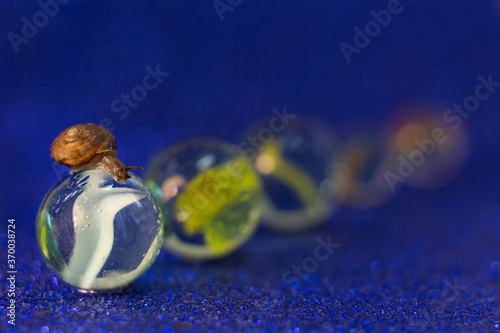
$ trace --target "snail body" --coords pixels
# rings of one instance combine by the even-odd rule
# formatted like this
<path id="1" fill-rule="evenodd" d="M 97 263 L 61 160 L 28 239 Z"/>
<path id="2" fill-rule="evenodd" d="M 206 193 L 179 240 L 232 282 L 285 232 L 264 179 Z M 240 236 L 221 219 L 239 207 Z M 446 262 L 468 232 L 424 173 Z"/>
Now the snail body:
<path id="1" fill-rule="evenodd" d="M 61 133 L 54 141 L 51 149 L 52 157 L 60 164 L 72 168 L 73 172 L 91 169 L 99 169 L 107 172 L 113 176 L 117 181 L 126 181 L 129 177 L 128 170 L 135 169 L 142 169 L 142 167 L 126 167 L 117 157 L 117 148 L 115 138 L 111 132 L 103 127 L 98 125 L 89 123 L 72 126 Z"/>

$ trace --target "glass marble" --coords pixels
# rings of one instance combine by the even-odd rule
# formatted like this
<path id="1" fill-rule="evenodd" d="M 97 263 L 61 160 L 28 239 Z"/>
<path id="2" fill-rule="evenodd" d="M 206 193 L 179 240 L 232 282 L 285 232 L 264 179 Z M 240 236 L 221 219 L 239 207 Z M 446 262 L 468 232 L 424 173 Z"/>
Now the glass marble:
<path id="1" fill-rule="evenodd" d="M 142 180 L 130 173 L 131 178 L 124 182 L 117 182 L 109 173 L 99 170 L 86 170 L 67 175 L 47 194 L 40 207 L 37 219 L 37 239 L 42 254 L 49 267 L 66 282 L 79 289 L 86 290 L 114 290 L 123 288 L 141 276 L 153 263 L 160 251 L 164 233 L 162 212 L 155 198 Z"/>
<path id="2" fill-rule="evenodd" d="M 337 179 L 339 197 L 343 205 L 351 206 L 359 208 L 370 208 L 379 206 L 386 202 L 392 197 L 394 193 L 388 185 L 384 176 L 384 172 L 394 163 L 394 159 L 385 148 L 382 141 L 375 135 L 358 134 L 346 141 L 343 145 L 339 158 L 339 162 L 336 166 L 335 171 L 335 179 Z"/>
<path id="3" fill-rule="evenodd" d="M 387 126 L 387 150 L 398 157 L 391 171 L 404 178 L 405 183 L 416 188 L 429 189 L 439 188 L 453 181 L 459 174 L 469 154 L 470 148 L 470 141 L 463 124 L 456 128 L 452 128 L 453 123 L 446 123 L 443 119 L 444 111 L 417 106 L 409 106 L 401 110 L 390 119 Z"/>
<path id="4" fill-rule="evenodd" d="M 239 147 L 244 151 L 247 158 L 251 160 L 256 170 L 263 179 L 264 193 L 264 200 L 262 218 L 262 223 L 269 227 L 280 230 L 297 230 L 309 228 L 322 223 L 330 217 L 338 205 L 337 186 L 334 173 L 339 151 L 339 143 L 334 132 L 323 124 L 308 118 L 298 116 L 288 123 L 277 126 L 273 117 L 267 121 L 260 121 L 251 127 L 245 140 Z"/>
<path id="5" fill-rule="evenodd" d="M 148 169 L 146 181 L 159 201 L 163 203 L 167 223 L 171 226 L 171 231 L 165 234 L 164 248 L 187 259 L 204 260 L 217 258 L 229 254 L 242 245 L 255 231 L 261 210 L 262 190 L 261 181 L 249 162 L 240 154 L 235 146 L 213 139 L 195 138 L 172 145 L 158 154 Z"/>

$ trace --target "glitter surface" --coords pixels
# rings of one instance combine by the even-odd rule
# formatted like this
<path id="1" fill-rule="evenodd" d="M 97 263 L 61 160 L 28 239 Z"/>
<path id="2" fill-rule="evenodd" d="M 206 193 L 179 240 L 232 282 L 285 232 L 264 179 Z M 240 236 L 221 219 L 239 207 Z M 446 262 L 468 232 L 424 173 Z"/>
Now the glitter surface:
<path id="1" fill-rule="evenodd" d="M 475 191 L 467 193 L 459 191 L 465 183 L 459 181 L 450 187 L 424 195 L 418 194 L 419 201 L 411 200 L 416 194 L 406 189 L 385 206 L 372 211 L 340 210 L 334 219 L 320 228 L 305 233 L 286 236 L 261 230 L 254 238 L 241 249 L 227 258 L 201 264 L 188 263 L 163 252 L 149 272 L 121 293 L 81 294 L 56 278 L 44 263 L 37 249 L 20 236 L 17 308 L 19 332 L 77 332 L 138 331 L 195 332 L 212 330 L 225 332 L 248 331 L 322 332 L 359 330 L 378 331 L 382 329 L 455 331 L 463 329 L 490 331 L 497 329 L 500 322 L 500 277 L 498 273 L 498 238 L 500 226 L 491 222 L 500 219 L 500 210 L 494 200 L 473 200 L 489 185 L 469 175 L 469 180 L 479 183 Z M 318 262 L 316 269 L 308 274 L 316 248 L 329 239 L 338 245 L 330 255 L 326 250 L 319 254 L 327 259 Z M 283 274 L 295 266 L 302 266 L 300 273 L 309 275 L 298 281 L 290 279 L 283 280 Z M 474 221 L 463 212 L 466 204 L 474 207 Z M 2 320 L 0 330 L 5 331 L 7 324 Z M 2 296 L 6 290 L 6 284 L 2 283 Z M 3 307 L 0 315 L 6 316 Z"/>

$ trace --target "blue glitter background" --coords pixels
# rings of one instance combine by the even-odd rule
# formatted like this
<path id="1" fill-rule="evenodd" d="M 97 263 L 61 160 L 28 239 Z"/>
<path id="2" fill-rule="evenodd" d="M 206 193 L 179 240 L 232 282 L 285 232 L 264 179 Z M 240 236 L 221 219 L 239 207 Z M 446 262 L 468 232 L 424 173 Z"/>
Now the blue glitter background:
<path id="1" fill-rule="evenodd" d="M 326 225 L 304 233 L 289 235 L 262 230 L 241 249 L 224 260 L 192 265 L 162 252 L 151 270 L 123 293 L 87 295 L 76 292 L 55 277 L 42 260 L 35 239 L 35 216 L 42 197 L 66 169 L 55 166 L 50 158 L 50 144 L 62 130 L 76 123 L 96 122 L 111 126 L 118 142 L 119 158 L 128 165 L 145 165 L 152 155 L 164 146 L 191 135 L 213 135 L 236 143 L 250 122 L 285 106 L 289 111 L 320 118 L 346 136 L 357 130 L 382 128 L 395 109 L 410 101 L 438 104 L 448 108 L 473 93 L 480 75 L 500 81 L 500 6 L 491 1 L 442 0 L 401 0 L 402 9 L 348 64 L 339 46 L 342 41 L 353 45 L 354 29 L 374 20 L 369 11 L 386 9 L 389 1 L 303 1 L 269 2 L 261 0 L 219 1 L 236 5 L 219 17 L 212 1 L 123 1 L 71 0 L 50 9 L 54 17 L 40 15 L 41 7 L 36 1 L 4 0 L 0 3 L 0 111 L 2 152 L 0 160 L 2 229 L 0 233 L 1 331 L 13 329 L 7 322 L 7 218 L 16 218 L 17 313 L 15 329 L 21 332 L 182 331 L 281 331 L 285 332 L 378 330 L 498 330 L 500 326 L 500 260 L 499 149 L 500 91 L 493 94 L 466 121 L 472 141 L 471 157 L 458 180 L 437 191 L 417 191 L 406 187 L 388 204 L 374 210 L 341 209 Z M 297 287 L 281 280 L 284 272 L 313 254 L 319 237 L 329 236 L 341 246 Z M 139 103 L 124 108 L 125 103 L 111 105 L 143 82 L 148 67 L 170 73 Z M 34 16 L 41 27 L 25 31 L 30 37 L 14 47 L 8 36 L 21 35 L 25 20 L 33 23 Z"/>

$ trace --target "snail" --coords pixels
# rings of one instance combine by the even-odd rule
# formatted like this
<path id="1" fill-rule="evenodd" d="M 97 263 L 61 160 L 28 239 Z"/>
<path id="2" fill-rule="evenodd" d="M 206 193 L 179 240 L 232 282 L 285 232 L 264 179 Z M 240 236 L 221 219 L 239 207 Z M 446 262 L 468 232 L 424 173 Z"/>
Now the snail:
<path id="1" fill-rule="evenodd" d="M 72 126 L 61 133 L 54 141 L 51 148 L 52 157 L 60 164 L 72 168 L 73 172 L 91 169 L 97 169 L 105 171 L 112 175 L 118 181 L 126 181 L 129 177 L 128 170 L 137 169 L 142 170 L 142 167 L 127 167 L 116 157 L 117 151 L 116 140 L 112 133 L 108 130 L 101 126 L 89 123 Z"/>

